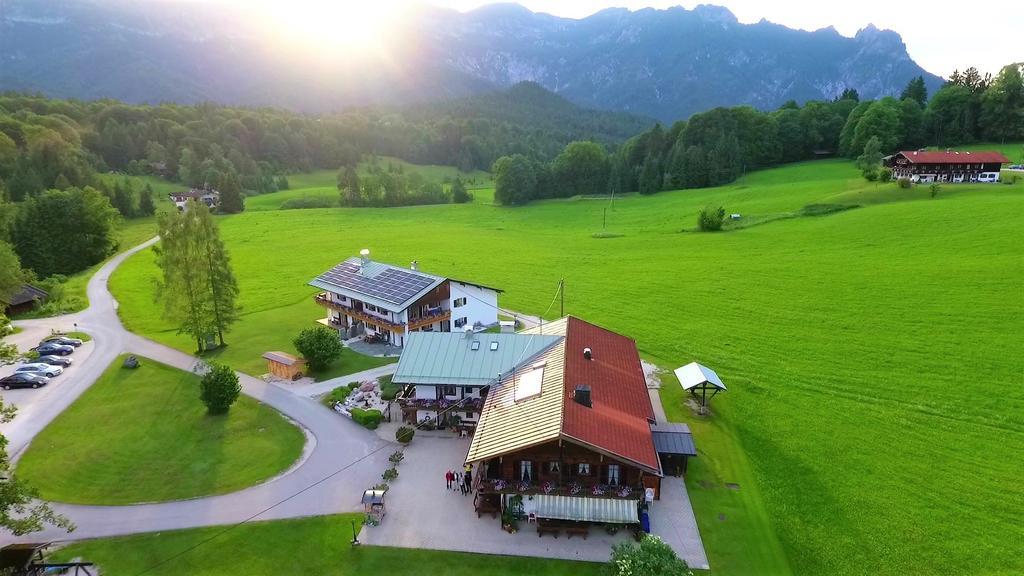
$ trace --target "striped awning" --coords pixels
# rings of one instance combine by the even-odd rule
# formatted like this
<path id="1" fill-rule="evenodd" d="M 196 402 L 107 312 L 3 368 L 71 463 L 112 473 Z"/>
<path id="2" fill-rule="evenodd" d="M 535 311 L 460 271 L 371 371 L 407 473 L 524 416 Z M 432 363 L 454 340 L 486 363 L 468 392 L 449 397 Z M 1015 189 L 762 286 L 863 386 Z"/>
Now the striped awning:
<path id="1" fill-rule="evenodd" d="M 569 496 L 536 495 L 536 513 L 539 518 L 629 524 L 638 522 L 638 500 L 575 497 Z"/>

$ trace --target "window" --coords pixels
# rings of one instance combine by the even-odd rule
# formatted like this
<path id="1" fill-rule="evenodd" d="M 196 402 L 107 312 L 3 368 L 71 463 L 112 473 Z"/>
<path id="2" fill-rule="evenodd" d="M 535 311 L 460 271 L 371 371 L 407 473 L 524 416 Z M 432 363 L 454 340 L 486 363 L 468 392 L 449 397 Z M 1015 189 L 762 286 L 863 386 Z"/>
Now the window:
<path id="1" fill-rule="evenodd" d="M 455 396 L 457 393 L 456 386 L 442 386 L 442 396 Z"/>
<path id="2" fill-rule="evenodd" d="M 471 344 L 471 350 L 479 350 L 480 346 L 480 342 L 478 341 L 473 341 Z"/>
<path id="3" fill-rule="evenodd" d="M 556 461 L 552 461 L 548 463 L 548 473 L 553 474 L 558 474 L 560 471 L 560 463 Z"/>
<path id="4" fill-rule="evenodd" d="M 578 463 L 577 466 L 577 474 L 580 476 L 590 476 L 590 463 Z"/>
<path id="5" fill-rule="evenodd" d="M 515 381 L 514 396 L 514 401 L 519 401 L 539 395 L 542 390 L 542 386 L 544 370 L 544 365 L 540 364 L 534 366 L 529 372 L 512 375 Z"/>
<path id="6" fill-rule="evenodd" d="M 463 317 L 459 318 L 454 321 L 454 325 L 456 328 L 460 328 L 464 327 L 467 323 L 467 319 L 466 317 Z"/>
<path id="7" fill-rule="evenodd" d="M 458 298 L 453 301 L 453 307 L 457 308 L 463 306 L 467 304 L 467 298 L 465 297 L 460 297 L 462 298 Z"/>
<path id="8" fill-rule="evenodd" d="M 498 342 L 496 341 L 491 341 L 490 344 L 490 350 L 492 351 L 496 351 L 498 348 Z"/>
<path id="9" fill-rule="evenodd" d="M 474 414 L 474 413 L 470 411 L 466 411 L 468 412 L 465 412 L 465 418 L 469 419 L 473 418 Z"/>
<path id="10" fill-rule="evenodd" d="M 620 466 L 616 464 L 609 464 L 607 467 L 607 472 L 608 476 L 607 480 L 607 484 L 615 486 L 619 485 L 620 481 Z"/>
<path id="11" fill-rule="evenodd" d="M 531 482 L 533 478 L 532 463 L 531 461 L 520 461 L 518 478 L 522 481 Z"/>

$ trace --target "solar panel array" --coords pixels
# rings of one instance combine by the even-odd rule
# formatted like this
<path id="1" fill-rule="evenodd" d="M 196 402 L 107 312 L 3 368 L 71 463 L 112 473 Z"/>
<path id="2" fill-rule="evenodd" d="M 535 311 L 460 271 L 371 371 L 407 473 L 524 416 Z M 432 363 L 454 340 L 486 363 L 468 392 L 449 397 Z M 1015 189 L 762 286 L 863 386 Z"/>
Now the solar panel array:
<path id="1" fill-rule="evenodd" d="M 363 276 L 358 265 L 348 262 L 343 262 L 329 271 L 321 275 L 318 279 L 397 305 L 402 304 L 434 283 L 435 279 L 395 268 L 389 268 L 374 277 Z"/>

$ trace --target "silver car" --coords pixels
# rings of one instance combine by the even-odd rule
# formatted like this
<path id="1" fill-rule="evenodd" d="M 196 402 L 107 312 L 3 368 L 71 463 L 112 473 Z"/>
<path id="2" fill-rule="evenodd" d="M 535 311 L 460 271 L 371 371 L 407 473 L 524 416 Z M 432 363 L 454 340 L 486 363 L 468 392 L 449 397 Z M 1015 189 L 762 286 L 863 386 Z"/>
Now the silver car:
<path id="1" fill-rule="evenodd" d="M 41 375 L 48 377 L 54 377 L 62 374 L 63 368 L 60 366 L 43 363 L 26 363 L 16 368 L 15 373 L 29 373 Z"/>

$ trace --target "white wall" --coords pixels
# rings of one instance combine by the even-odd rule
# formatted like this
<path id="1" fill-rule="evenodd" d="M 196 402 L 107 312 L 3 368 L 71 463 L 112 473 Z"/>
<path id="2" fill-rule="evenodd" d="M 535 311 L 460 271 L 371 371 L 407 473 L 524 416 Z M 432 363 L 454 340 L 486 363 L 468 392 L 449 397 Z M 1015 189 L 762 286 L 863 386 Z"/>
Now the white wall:
<path id="1" fill-rule="evenodd" d="M 436 394 L 437 388 L 432 385 L 415 385 L 415 398 L 426 399 L 435 399 L 437 398 Z"/>
<path id="2" fill-rule="evenodd" d="M 462 317 L 467 317 L 467 325 L 471 326 L 478 322 L 486 326 L 498 323 L 497 298 L 497 292 L 487 289 L 461 283 L 454 281 L 449 281 L 450 289 L 449 305 L 451 309 L 451 331 L 460 332 L 463 328 L 456 328 L 455 321 Z M 466 298 L 466 304 L 455 308 L 455 301 L 460 298 Z"/>

